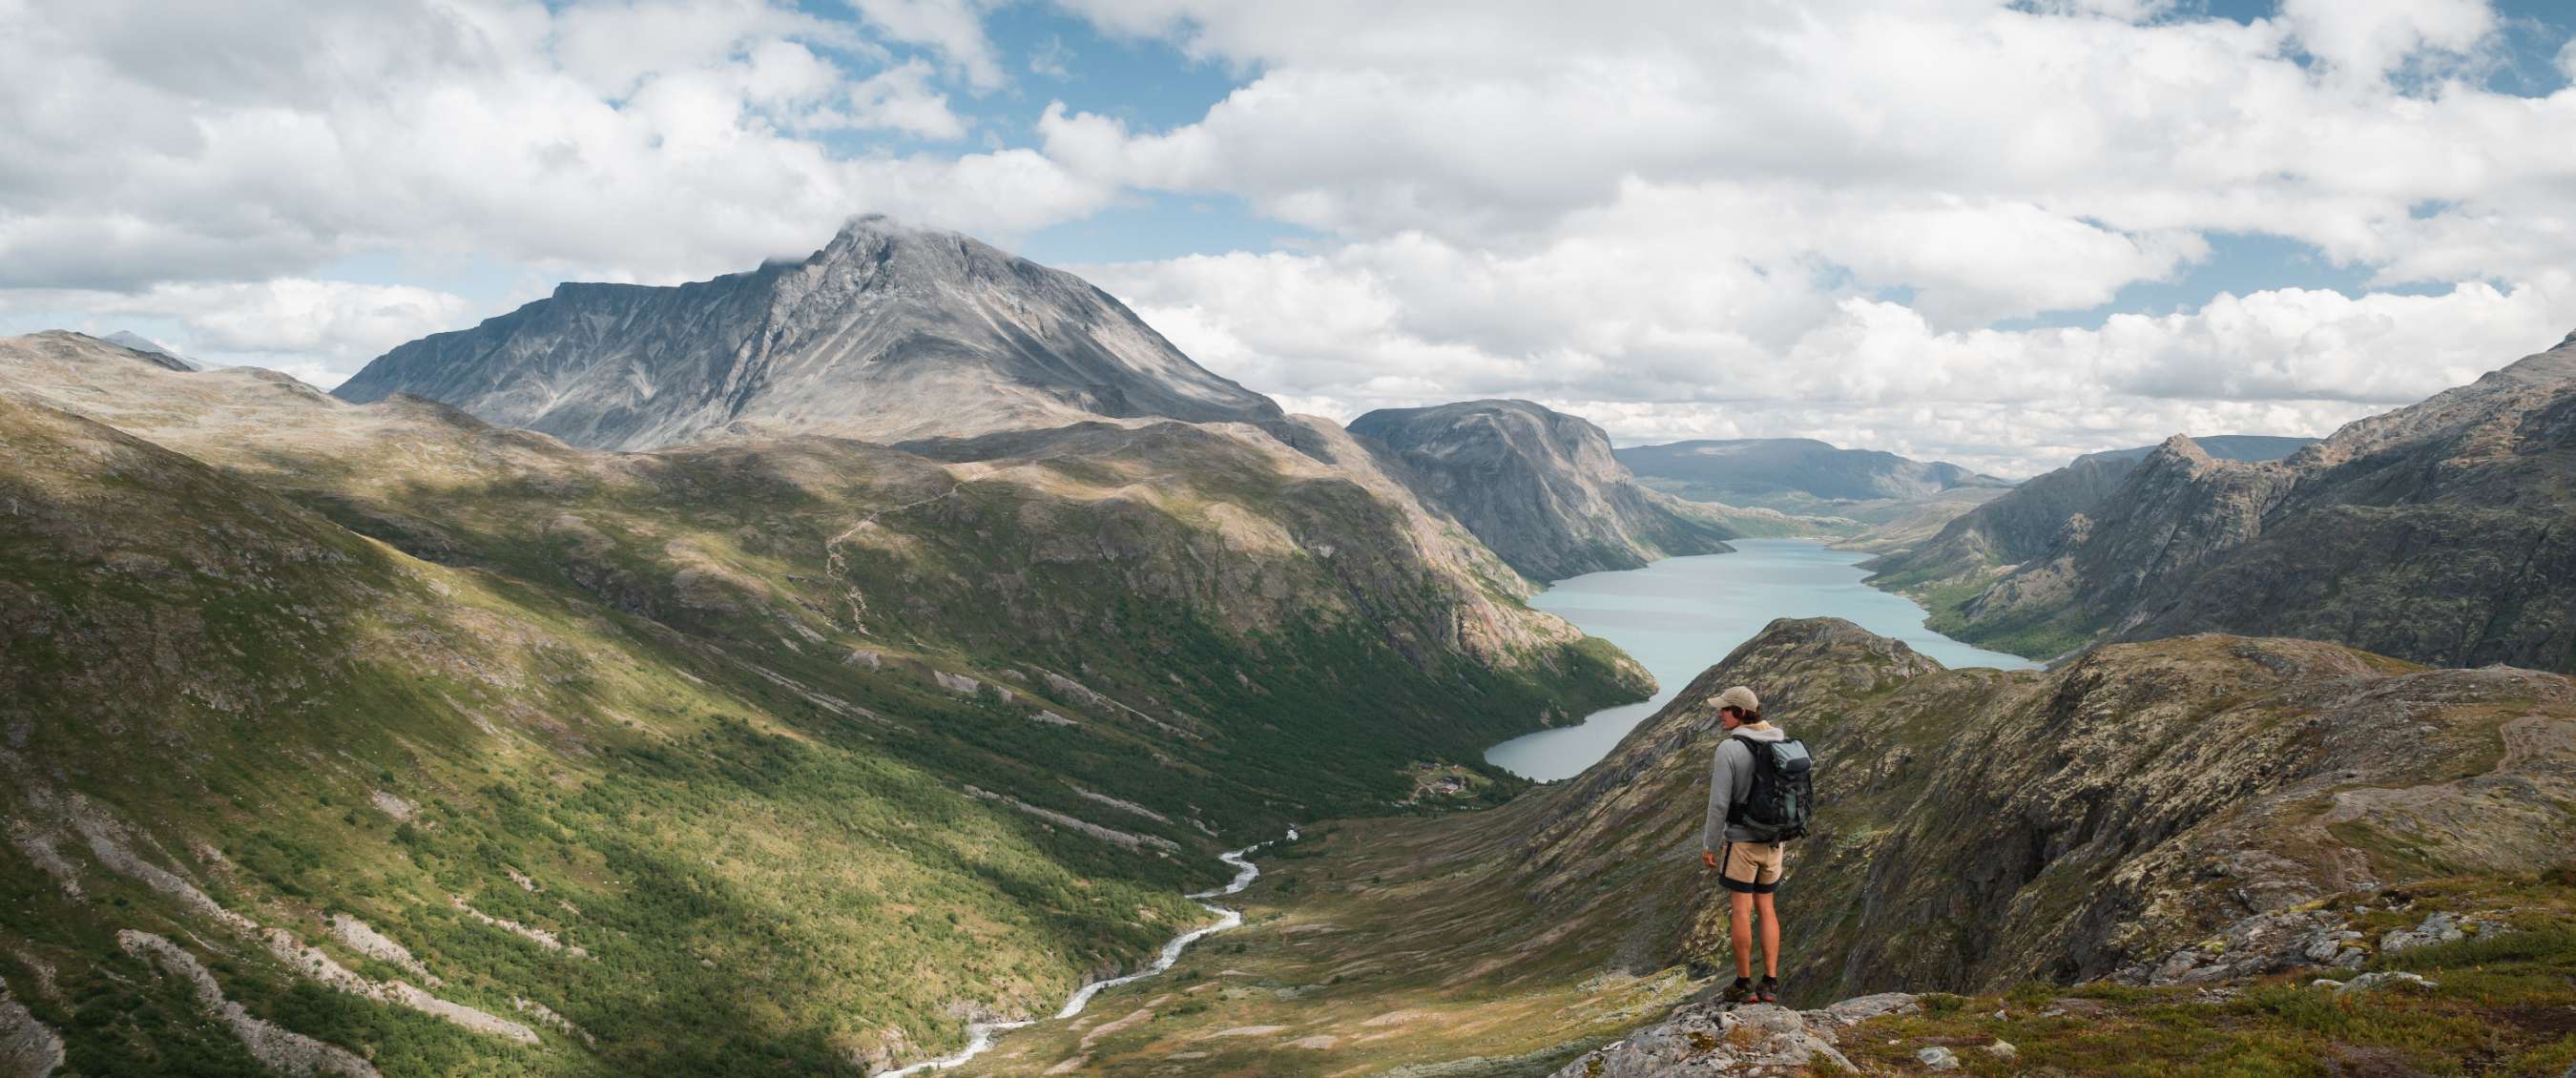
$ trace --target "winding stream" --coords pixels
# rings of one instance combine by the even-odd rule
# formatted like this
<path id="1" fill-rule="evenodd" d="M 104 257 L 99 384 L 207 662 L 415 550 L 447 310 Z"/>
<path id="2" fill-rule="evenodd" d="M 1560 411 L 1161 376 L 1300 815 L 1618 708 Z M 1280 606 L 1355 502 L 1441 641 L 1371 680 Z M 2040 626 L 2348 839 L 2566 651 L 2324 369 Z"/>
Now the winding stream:
<path id="1" fill-rule="evenodd" d="M 1052 1017 L 1059 1020 L 1079 1015 L 1100 991 L 1153 977 L 1169 970 L 1188 946 L 1205 937 L 1241 925 L 1242 912 L 1214 905 L 1203 900 L 1240 893 L 1261 874 L 1248 855 L 1272 842 L 1264 842 L 1219 854 L 1220 860 L 1236 868 L 1236 874 L 1226 886 L 1186 895 L 1201 902 L 1202 907 L 1219 918 L 1215 923 L 1185 932 L 1166 942 L 1155 960 L 1137 973 L 1087 983 L 1075 991 Z M 999 1034 L 1034 1024 L 1036 1019 L 1014 1021 L 971 1023 L 968 1044 L 956 1054 L 923 1061 L 880 1074 L 878 1078 L 893 1078 L 958 1067 L 991 1048 Z M 1292 827 L 1282 839 L 1272 841 L 1295 841 L 1299 834 Z"/>

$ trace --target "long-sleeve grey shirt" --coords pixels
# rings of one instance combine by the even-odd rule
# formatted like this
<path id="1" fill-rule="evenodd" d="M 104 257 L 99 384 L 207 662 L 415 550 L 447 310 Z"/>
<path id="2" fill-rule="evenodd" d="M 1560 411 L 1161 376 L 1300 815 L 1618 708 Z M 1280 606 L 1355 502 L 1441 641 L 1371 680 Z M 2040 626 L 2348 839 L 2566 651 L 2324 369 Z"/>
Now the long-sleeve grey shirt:
<path id="1" fill-rule="evenodd" d="M 1751 792 L 1754 764 L 1750 748 L 1737 742 L 1744 738 L 1774 743 L 1787 738 L 1784 730 L 1766 722 L 1741 726 L 1720 742 L 1713 753 L 1709 801 L 1703 835 L 1704 849 L 1716 852 L 1723 842 L 1752 842 L 1757 840 L 1742 827 L 1727 824 L 1729 807 L 1748 798 Z"/>

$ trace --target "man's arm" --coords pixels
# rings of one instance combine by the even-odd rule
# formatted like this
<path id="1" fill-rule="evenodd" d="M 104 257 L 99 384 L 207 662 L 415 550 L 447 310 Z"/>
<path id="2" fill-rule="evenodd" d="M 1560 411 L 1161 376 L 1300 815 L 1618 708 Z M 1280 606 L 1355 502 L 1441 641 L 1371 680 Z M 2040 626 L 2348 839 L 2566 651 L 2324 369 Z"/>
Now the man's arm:
<path id="1" fill-rule="evenodd" d="M 1727 766 L 1725 752 L 1733 737 L 1723 739 L 1712 753 L 1710 792 L 1703 833 L 1703 853 L 1712 853 L 1722 847 L 1728 811 L 1733 801 L 1732 770 Z"/>

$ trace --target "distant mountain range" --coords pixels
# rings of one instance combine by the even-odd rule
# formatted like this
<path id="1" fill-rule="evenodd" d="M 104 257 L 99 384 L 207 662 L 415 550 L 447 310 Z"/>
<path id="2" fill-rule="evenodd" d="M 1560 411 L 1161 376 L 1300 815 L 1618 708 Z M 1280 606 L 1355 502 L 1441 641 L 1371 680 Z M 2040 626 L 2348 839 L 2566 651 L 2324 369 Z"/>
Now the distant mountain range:
<path id="1" fill-rule="evenodd" d="M 1933 609 L 1933 625 L 1950 635 L 2038 657 L 2097 641 L 2219 631 L 2331 640 L 2420 661 L 2454 666 L 2502 662 L 2559 670 L 2576 669 L 2576 502 L 2567 494 L 2576 475 L 2576 333 L 2567 341 L 2421 403 L 2347 425 L 2330 437 L 2278 460 L 2231 461 L 2180 435 L 2139 457 L 2095 453 L 1957 519 L 1929 543 L 1875 563 L 1875 583 L 1914 594 Z"/>
<path id="2" fill-rule="evenodd" d="M 564 284 L 550 296 L 466 330 L 431 335 L 382 355 L 333 392 L 358 404 L 403 392 L 448 404 L 494 423 L 538 430 L 584 448 L 644 450 L 723 432 L 823 433 L 879 442 L 1055 426 L 1096 418 L 1166 418 L 1192 422 L 1273 422 L 1283 415 L 1275 403 L 1197 365 L 1110 295 L 1080 279 L 953 233 L 921 230 L 871 216 L 855 219 L 809 258 L 683 285 Z"/>
<path id="3" fill-rule="evenodd" d="M 118 330 L 99 338 L 105 342 L 132 350 L 181 370 L 203 370 L 203 365 L 136 333 L 124 330 Z"/>
<path id="4" fill-rule="evenodd" d="M 1920 462 L 1882 451 L 1845 449 L 1812 438 L 1699 440 L 1617 449 L 1614 455 L 1637 476 L 1670 493 L 1696 500 L 1799 511 L 1814 509 L 1818 503 L 1925 499 L 1956 488 L 2003 489 L 2012 482 L 1944 462 Z"/>

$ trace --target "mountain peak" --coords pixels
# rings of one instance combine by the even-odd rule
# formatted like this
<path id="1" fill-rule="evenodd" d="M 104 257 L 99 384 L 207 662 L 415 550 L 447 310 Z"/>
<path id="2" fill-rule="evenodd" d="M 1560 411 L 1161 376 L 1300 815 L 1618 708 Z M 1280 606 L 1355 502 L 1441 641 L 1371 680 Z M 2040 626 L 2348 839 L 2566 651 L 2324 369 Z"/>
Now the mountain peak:
<path id="1" fill-rule="evenodd" d="M 1731 531 L 1657 502 L 1614 457 L 1606 432 L 1588 420 L 1523 400 L 1485 399 L 1418 408 L 1376 410 L 1354 419 L 1346 429 L 1389 465 L 1425 503 L 1451 515 L 1516 569 L 1537 580 L 1554 580 L 1594 571 L 1635 568 L 1658 556 L 1720 552 Z"/>
<path id="2" fill-rule="evenodd" d="M 2213 462 L 2213 457 L 2187 434 L 2177 433 L 2162 441 L 2153 452 L 2152 456 L 2173 458 L 2197 464 Z"/>
<path id="3" fill-rule="evenodd" d="M 134 332 L 120 329 L 96 339 L 142 354 L 160 364 L 182 370 L 202 370 L 202 365 L 172 350 Z"/>
<path id="4" fill-rule="evenodd" d="M 1197 365 L 1114 298 L 1072 274 L 1044 267 L 957 233 L 912 227 L 880 215 L 861 215 L 800 262 L 773 261 L 751 271 L 671 287 L 566 284 L 551 296 L 469 330 L 434 335 L 387 352 L 334 392 L 361 404 L 401 391 L 454 405 L 492 423 L 535 429 L 587 448 L 648 449 L 732 431 L 828 434 L 882 442 L 1061 426 L 1086 420 L 1163 418 L 1194 422 L 1269 422 L 1284 417 L 1277 404 Z"/>

